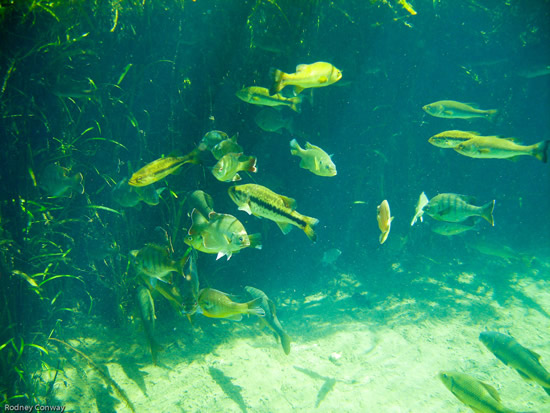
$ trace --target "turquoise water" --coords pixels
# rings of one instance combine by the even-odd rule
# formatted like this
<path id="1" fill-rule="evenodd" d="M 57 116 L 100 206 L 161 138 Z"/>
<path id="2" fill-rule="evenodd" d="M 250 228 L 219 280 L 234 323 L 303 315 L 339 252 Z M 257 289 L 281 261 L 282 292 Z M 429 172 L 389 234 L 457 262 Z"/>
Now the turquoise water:
<path id="1" fill-rule="evenodd" d="M 550 353 L 547 343 L 550 212 L 550 168 L 530 155 L 511 160 L 470 158 L 429 144 L 427 138 L 446 130 L 474 131 L 486 136 L 512 137 L 526 146 L 550 139 L 550 1 L 323 1 L 263 0 L 234 2 L 165 0 L 116 2 L 4 2 L 0 8 L 1 30 L 0 89 L 2 152 L 0 174 L 1 213 L 0 394 L 7 405 L 64 405 L 71 411 L 131 411 L 109 376 L 117 383 L 138 412 L 159 406 L 160 411 L 384 411 L 468 411 L 435 377 L 440 370 L 459 370 L 498 387 L 504 403 L 522 411 L 543 409 L 547 396 L 494 358 L 476 338 L 484 328 L 510 334 L 548 360 Z M 141 276 L 130 252 L 151 243 L 167 248 L 171 259 L 179 259 L 189 251 L 184 239 L 191 225 L 188 196 L 198 188 L 213 196 L 214 210 L 240 219 L 249 234 L 262 233 L 262 249 L 245 248 L 229 260 L 198 252 L 199 287 L 221 290 L 240 303 L 250 300 L 243 287 L 251 285 L 265 292 L 276 305 L 278 318 L 293 341 L 287 357 L 276 340 L 250 316 L 239 322 L 193 315 L 191 324 L 176 303 L 190 290 L 189 282 L 174 276 L 173 284 L 158 282 L 174 300 L 170 301 Z M 162 157 L 188 155 L 212 129 L 236 137 L 245 154 L 257 157 L 257 173 L 241 172 L 242 182 L 219 182 L 210 172 L 217 160 L 206 150 L 197 164 L 188 164 L 155 183 L 152 203 L 121 204 L 116 196 L 122 182 L 146 164 Z M 234 95 L 245 86 L 271 87 L 270 68 L 294 74 L 297 65 L 323 61 L 342 71 L 342 79 L 328 86 L 303 90 L 300 114 L 284 106 L 275 114 L 289 127 L 277 133 L 263 130 L 255 119 L 267 107 L 246 103 Z M 227 193 L 229 186 L 254 182 L 297 201 L 298 212 L 318 219 L 315 244 L 297 227 L 285 236 L 273 221 L 240 212 Z M 495 200 L 494 226 L 483 220 L 461 235 L 443 236 L 431 231 L 439 222 L 428 216 L 411 227 L 417 199 L 423 191 L 430 200 L 442 192 L 475 196 L 475 206 Z M 301 167 L 288 145 L 294 137 L 303 147 L 307 140 L 331 155 L 339 173 L 333 177 L 320 177 Z M 430 116 L 421 107 L 440 100 L 453 100 L 499 111 L 495 118 L 447 119 Z M 154 365 L 136 299 L 139 286 L 150 288 L 156 317 L 153 336 L 162 348 Z M 386 198 L 394 218 L 388 240 L 381 246 L 375 208 Z M 323 259 L 324 253 L 336 249 L 342 253 L 331 263 Z M 402 370 L 422 370 L 418 378 L 402 379 Z M 402 382 L 403 392 L 397 386 L 377 387 L 382 380 Z M 282 93 L 293 97 L 290 85 Z"/>

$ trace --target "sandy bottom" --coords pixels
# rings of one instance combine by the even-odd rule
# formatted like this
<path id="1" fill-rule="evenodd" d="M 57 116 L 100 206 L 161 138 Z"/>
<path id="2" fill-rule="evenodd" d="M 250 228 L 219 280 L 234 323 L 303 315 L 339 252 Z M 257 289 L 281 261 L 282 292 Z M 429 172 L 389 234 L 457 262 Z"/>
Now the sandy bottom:
<path id="1" fill-rule="evenodd" d="M 165 348 L 156 367 L 152 364 L 142 333 L 134 329 L 120 333 L 93 323 L 73 329 L 64 339 L 87 354 L 98 364 L 106 366 L 111 377 L 125 393 L 137 412 L 274 412 L 297 411 L 402 413 L 407 412 L 471 412 L 446 389 L 437 377 L 439 371 L 448 370 L 464 372 L 493 386 L 498 390 L 504 405 L 517 411 L 550 412 L 550 397 L 537 385 L 523 381 L 518 374 L 495 358 L 478 339 L 480 331 L 492 330 L 511 334 L 523 345 L 541 354 L 543 364 L 550 370 L 550 296 L 549 265 L 540 263 L 536 269 L 519 266 L 512 271 L 502 264 L 484 278 L 468 271 L 441 271 L 437 277 L 431 278 L 414 271 L 403 270 L 400 263 L 394 263 L 390 274 L 374 294 L 367 282 L 354 275 L 338 272 L 313 286 L 311 294 L 296 299 L 276 297 L 280 320 L 293 339 L 291 352 L 287 357 L 269 330 L 261 330 L 254 317 L 237 322 L 196 317 L 193 326 L 183 317 L 180 324 L 157 329 L 158 340 Z M 61 352 L 66 361 L 54 387 L 57 400 L 71 411 L 131 411 L 112 388 L 80 357 L 68 352 Z M 404 286 L 401 294 L 380 293 L 392 290 L 392 285 Z M 502 284 L 501 275 L 505 274 L 506 287 L 493 287 Z"/>

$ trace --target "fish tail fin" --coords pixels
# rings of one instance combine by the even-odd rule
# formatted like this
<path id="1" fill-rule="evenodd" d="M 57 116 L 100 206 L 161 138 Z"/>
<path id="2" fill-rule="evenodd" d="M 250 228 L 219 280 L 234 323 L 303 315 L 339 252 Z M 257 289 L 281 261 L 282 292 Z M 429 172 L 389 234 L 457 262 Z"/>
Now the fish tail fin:
<path id="1" fill-rule="evenodd" d="M 261 317 L 265 316 L 265 312 L 263 308 L 261 307 L 262 299 L 263 298 L 259 297 L 246 303 L 248 309 L 247 313 L 249 314 L 253 314 L 257 315 Z"/>
<path id="2" fill-rule="evenodd" d="M 252 156 L 248 157 L 245 157 L 242 165 L 244 171 L 253 172 L 253 173 L 257 172 L 256 164 L 257 160 L 257 158 L 256 158 Z"/>
<path id="3" fill-rule="evenodd" d="M 269 90 L 269 95 L 274 95 L 281 91 L 284 87 L 283 80 L 285 73 L 280 70 L 273 68 L 270 71 L 270 76 L 273 80 L 273 84 Z"/>
<path id="4" fill-rule="evenodd" d="M 487 119 L 494 121 L 498 114 L 499 113 L 497 109 L 489 109 L 491 110 L 487 110 Z"/>
<path id="5" fill-rule="evenodd" d="M 79 172 L 80 173 L 75 174 L 73 178 L 74 182 L 74 190 L 78 191 L 80 194 L 84 194 L 85 191 L 83 183 L 84 179 L 83 174 Z"/>
<path id="6" fill-rule="evenodd" d="M 299 153 L 302 149 L 299 145 L 296 139 L 292 139 L 290 142 L 291 152 L 292 155 L 298 155 Z"/>
<path id="7" fill-rule="evenodd" d="M 533 154 L 536 158 L 544 163 L 547 163 L 548 159 L 548 149 L 550 144 L 550 140 L 545 140 L 535 145 L 535 149 L 533 152 Z"/>
<path id="8" fill-rule="evenodd" d="M 256 233 L 254 234 L 249 234 L 250 246 L 251 248 L 262 249 L 262 246 L 261 233 Z"/>
<path id="9" fill-rule="evenodd" d="M 310 217 L 304 217 L 305 222 L 306 220 L 306 224 L 303 229 L 306 234 L 311 241 L 316 242 L 317 236 L 313 228 L 319 221 L 318 219 Z"/>
<path id="10" fill-rule="evenodd" d="M 187 154 L 183 156 L 184 160 L 182 163 L 182 165 L 186 163 L 196 164 L 200 164 L 200 156 L 201 150 L 197 147 Z"/>
<path id="11" fill-rule="evenodd" d="M 481 216 L 486 220 L 494 227 L 494 223 L 493 212 L 495 204 L 495 200 L 494 200 L 481 207 L 483 208 Z"/>
<path id="12" fill-rule="evenodd" d="M 290 336 L 283 331 L 280 334 L 281 345 L 282 345 L 284 353 L 287 355 L 290 353 L 290 346 L 291 340 Z"/>

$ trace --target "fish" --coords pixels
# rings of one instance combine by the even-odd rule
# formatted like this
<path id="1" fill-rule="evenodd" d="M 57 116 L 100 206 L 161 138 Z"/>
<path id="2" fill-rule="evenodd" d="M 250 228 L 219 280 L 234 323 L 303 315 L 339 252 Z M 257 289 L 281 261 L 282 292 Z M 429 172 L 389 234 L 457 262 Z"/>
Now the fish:
<path id="1" fill-rule="evenodd" d="M 500 241 L 491 241 L 477 238 L 468 242 L 468 248 L 471 248 L 482 254 L 492 257 L 500 258 L 507 264 L 516 262 L 520 262 L 527 266 L 531 265 L 535 257 L 525 253 L 517 252 L 512 248 L 504 244 Z"/>
<path id="2" fill-rule="evenodd" d="M 249 286 L 245 286 L 245 290 L 255 299 L 259 299 L 259 305 L 264 311 L 264 317 L 261 318 L 268 326 L 272 331 L 276 333 L 280 340 L 283 350 L 287 356 L 290 352 L 290 348 L 291 338 L 284 330 L 277 317 L 275 304 L 273 302 L 264 292 L 256 288 Z"/>
<path id="3" fill-rule="evenodd" d="M 496 357 L 506 365 L 516 370 L 521 377 L 527 381 L 533 381 L 542 387 L 547 394 L 550 395 L 550 374 L 540 363 L 541 356 L 518 343 L 513 337 L 497 332 L 487 331 L 480 334 L 479 339 Z"/>
<path id="4" fill-rule="evenodd" d="M 389 204 L 387 200 L 384 200 L 377 208 L 377 219 L 379 228 L 381 232 L 379 239 L 380 244 L 383 244 L 386 240 L 389 234 L 393 217 L 391 217 Z"/>
<path id="5" fill-rule="evenodd" d="M 208 215 L 208 219 L 196 209 L 191 213 L 192 224 L 188 231 L 188 235 L 183 242 L 199 251 L 206 253 L 217 254 L 216 261 L 226 255 L 228 261 L 233 254 L 238 252 L 242 249 L 250 247 L 261 249 L 261 234 L 248 234 L 243 225 L 238 219 L 231 215 L 212 212 Z"/>
<path id="6" fill-rule="evenodd" d="M 265 312 L 261 307 L 261 298 L 257 298 L 246 303 L 238 303 L 231 300 L 226 293 L 210 288 L 205 288 L 199 291 L 198 300 L 198 304 L 204 316 L 212 318 L 226 318 L 235 321 L 240 321 L 242 318 L 242 314 L 264 316 Z"/>
<path id="7" fill-rule="evenodd" d="M 471 216 L 480 216 L 494 226 L 493 212 L 495 204 L 495 200 L 491 201 L 480 207 L 470 204 L 475 198 L 463 195 L 448 193 L 435 195 L 423 209 L 424 212 L 433 218 L 441 221 L 452 222 L 460 222 L 465 220 Z"/>
<path id="8" fill-rule="evenodd" d="M 490 119 L 495 116 L 498 112 L 496 109 L 482 110 L 467 104 L 450 100 L 442 100 L 423 106 L 424 111 L 432 116 L 441 118 L 454 119 L 461 119 L 484 118 Z"/>
<path id="9" fill-rule="evenodd" d="M 241 153 L 228 153 L 221 158 L 212 169 L 212 173 L 217 180 L 224 182 L 239 181 L 241 178 L 238 172 L 242 171 L 253 172 L 253 173 L 257 172 L 256 164 L 257 160 L 254 156 L 245 156 Z"/>
<path id="10" fill-rule="evenodd" d="M 457 235 L 476 228 L 477 226 L 478 220 L 474 219 L 474 217 L 471 217 L 466 220 L 462 222 L 440 222 L 437 224 L 430 227 L 431 231 L 440 235 L 447 236 L 452 236 Z"/>
<path id="11" fill-rule="evenodd" d="M 128 179 L 124 177 L 113 189 L 112 194 L 113 200 L 123 207 L 133 207 L 137 205 L 142 201 L 151 206 L 158 205 L 160 199 L 159 197 L 165 188 L 155 189 L 154 185 L 150 185 L 145 187 L 136 187 L 128 185 Z"/>
<path id="12" fill-rule="evenodd" d="M 415 208 L 415 214 L 411 222 L 412 227 L 419 218 L 422 223 L 423 221 L 423 217 L 422 217 L 424 212 L 423 209 L 429 202 L 428 198 L 424 192 L 423 191 L 420 195 Z"/>
<path id="13" fill-rule="evenodd" d="M 292 117 L 285 116 L 284 112 L 273 109 L 267 108 L 257 113 L 254 119 L 255 123 L 263 130 L 269 132 L 279 133 L 280 135 L 282 129 L 286 129 L 290 134 L 294 134 L 294 129 L 293 124 L 294 122 Z"/>
<path id="14" fill-rule="evenodd" d="M 208 216 L 214 209 L 214 204 L 213 200 L 211 196 L 205 192 L 201 190 L 195 190 L 188 196 L 185 202 L 186 207 L 188 212 L 191 213 L 193 209 L 197 209 L 203 216 Z"/>
<path id="15" fill-rule="evenodd" d="M 48 195 L 53 197 L 70 196 L 74 193 L 84 194 L 83 177 L 82 173 L 77 173 L 71 176 L 69 170 L 57 164 L 53 163 L 46 166 L 39 177 L 39 185 Z"/>
<path id="16" fill-rule="evenodd" d="M 156 321 L 154 302 L 151 295 L 150 290 L 142 286 L 139 286 L 137 292 L 137 300 L 144 330 L 151 352 L 153 364 L 157 366 L 158 352 L 163 349 L 157 342 L 154 337 L 155 319 Z"/>
<path id="17" fill-rule="evenodd" d="M 453 130 L 449 130 L 440 133 L 429 138 L 428 142 L 437 147 L 444 148 L 454 148 L 459 144 L 480 135 L 478 132 L 468 131 Z"/>
<path id="18" fill-rule="evenodd" d="M 219 143 L 230 138 L 224 131 L 213 130 L 206 133 L 201 140 L 197 148 L 200 151 L 210 151 Z"/>
<path id="19" fill-rule="evenodd" d="M 306 169 L 319 176 L 330 177 L 337 175 L 336 167 L 331 158 L 326 152 L 317 146 L 313 145 L 306 141 L 305 149 L 301 148 L 295 138 L 290 141 L 291 154 L 301 158 L 300 165 L 301 168 Z"/>
<path id="20" fill-rule="evenodd" d="M 297 96 L 288 98 L 276 92 L 272 93 L 266 88 L 254 86 L 244 88 L 237 92 L 236 91 L 236 96 L 243 101 L 251 104 L 267 106 L 273 107 L 278 106 L 288 106 L 294 111 L 299 113 L 300 111 L 301 97 Z"/>
<path id="21" fill-rule="evenodd" d="M 334 265 L 334 264 L 342 253 L 342 251 L 336 248 L 332 248 L 324 252 L 322 257 L 321 262 L 323 266 L 329 266 Z"/>
<path id="22" fill-rule="evenodd" d="M 142 273 L 150 277 L 154 280 L 160 280 L 164 282 L 169 282 L 168 278 L 172 272 L 182 273 L 182 267 L 187 257 L 185 257 L 177 261 L 171 259 L 167 248 L 154 244 L 148 244 L 139 250 L 134 250 L 130 251 L 131 256 L 133 256 L 135 264 L 140 273 Z"/>
<path id="23" fill-rule="evenodd" d="M 196 164 L 200 163 L 198 156 L 200 151 L 196 148 L 186 155 L 182 156 L 170 156 L 158 159 L 149 163 L 133 174 L 128 183 L 130 185 L 140 187 L 150 185 L 179 170 L 184 164 L 189 163 Z"/>
<path id="24" fill-rule="evenodd" d="M 311 64 L 299 64 L 296 68 L 296 72 L 291 74 L 282 71 L 278 69 L 272 69 L 269 74 L 273 80 L 273 84 L 269 90 L 269 94 L 275 94 L 280 92 L 285 86 L 290 85 L 294 86 L 295 93 L 299 93 L 303 90 L 307 88 L 325 87 L 335 83 L 342 78 L 342 72 L 330 63 L 324 62 L 318 62 Z"/>
<path id="25" fill-rule="evenodd" d="M 517 144 L 508 139 L 500 138 L 493 136 L 479 136 L 458 144 L 453 149 L 462 155 L 474 158 L 489 159 L 509 159 L 524 155 L 532 156 L 546 164 L 548 157 L 548 149 L 550 144 L 550 140 L 541 141 L 539 143 L 527 146 Z"/>
<path id="26" fill-rule="evenodd" d="M 514 411 L 505 407 L 501 403 L 500 397 L 495 388 L 472 377 L 464 373 L 452 372 L 446 372 L 444 371 L 439 373 L 439 378 L 452 394 L 467 406 L 477 413 L 514 413 Z"/>
<path id="27" fill-rule="evenodd" d="M 302 215 L 296 211 L 296 200 L 278 194 L 263 186 L 255 184 L 246 184 L 230 187 L 228 191 L 230 198 L 235 202 L 239 209 L 255 216 L 269 219 L 277 223 L 277 224 L 285 236 L 294 226 L 298 227 L 303 230 L 310 240 L 315 242 L 317 237 L 313 228 L 319 221 L 318 219 Z"/>
<path id="28" fill-rule="evenodd" d="M 537 65 L 539 66 L 534 66 L 530 68 L 525 69 L 518 72 L 518 75 L 525 78 L 529 79 L 550 75 L 550 65 Z"/>
<path id="29" fill-rule="evenodd" d="M 216 160 L 220 160 L 224 155 L 231 153 L 242 153 L 243 149 L 237 142 L 237 135 L 235 135 L 230 138 L 225 139 L 215 145 L 211 150 L 212 155 L 214 156 Z"/>
<path id="30" fill-rule="evenodd" d="M 198 308 L 198 303 L 199 283 L 197 261 L 198 257 L 195 249 L 192 249 L 188 259 L 183 268 L 183 275 L 189 282 L 189 283 L 183 296 L 182 305 L 183 309 L 182 312 L 189 316 L 195 314 Z"/>

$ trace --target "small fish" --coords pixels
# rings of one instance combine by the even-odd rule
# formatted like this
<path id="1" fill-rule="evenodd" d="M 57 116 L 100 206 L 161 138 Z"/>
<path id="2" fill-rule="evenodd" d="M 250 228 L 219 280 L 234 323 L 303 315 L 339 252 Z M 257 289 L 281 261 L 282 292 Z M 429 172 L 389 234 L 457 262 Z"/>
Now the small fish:
<path id="1" fill-rule="evenodd" d="M 285 115 L 282 111 L 266 108 L 257 113 L 254 119 L 256 124 L 263 130 L 268 132 L 281 133 L 281 129 L 286 129 L 290 134 L 294 134 L 293 125 L 293 118 Z"/>
<path id="2" fill-rule="evenodd" d="M 342 72 L 331 64 L 324 62 L 317 62 L 312 64 L 301 64 L 296 67 L 296 73 L 289 74 L 277 69 L 272 69 L 270 74 L 273 80 L 273 84 L 269 91 L 270 94 L 275 94 L 281 91 L 287 85 L 295 85 L 295 93 L 299 93 L 304 89 L 309 88 L 324 87 L 335 83 L 342 78 Z"/>
<path id="3" fill-rule="evenodd" d="M 182 304 L 183 308 L 183 313 L 189 316 L 196 313 L 198 306 L 199 281 L 198 274 L 197 259 L 198 259 L 196 250 L 192 249 L 188 259 L 183 268 L 183 275 L 189 282 L 186 291 L 183 296 Z"/>
<path id="4" fill-rule="evenodd" d="M 520 76 L 529 79 L 550 75 L 550 65 L 540 65 L 538 66 L 534 66 L 530 68 L 522 70 L 517 74 Z"/>
<path id="5" fill-rule="evenodd" d="M 412 15 L 416 15 L 417 13 L 411 5 L 405 0 L 398 0 L 398 4 L 399 4 L 408 12 Z"/>
<path id="6" fill-rule="evenodd" d="M 246 171 L 255 173 L 257 171 L 256 164 L 257 159 L 252 156 L 245 156 L 241 153 L 228 153 L 221 158 L 212 169 L 213 176 L 220 181 L 225 182 L 238 181 L 242 179 L 238 173 L 240 171 Z"/>
<path id="7" fill-rule="evenodd" d="M 379 239 L 380 244 L 383 244 L 386 240 L 389 234 L 393 217 L 391 217 L 389 203 L 385 199 L 377 208 L 377 219 L 379 228 L 381 232 Z"/>
<path id="8" fill-rule="evenodd" d="M 307 142 L 306 141 L 305 149 L 301 148 L 295 139 L 290 140 L 291 154 L 301 158 L 300 165 L 301 168 L 306 169 L 319 176 L 330 177 L 337 175 L 336 167 L 331 158 L 327 153 L 320 148 Z"/>
<path id="9" fill-rule="evenodd" d="M 423 106 L 424 111 L 432 116 L 441 118 L 454 119 L 488 118 L 489 120 L 499 112 L 495 109 L 487 110 L 482 110 L 461 102 L 449 100 L 442 100 Z"/>
<path id="10" fill-rule="evenodd" d="M 469 196 L 447 193 L 439 194 L 430 200 L 428 204 L 423 209 L 424 212 L 433 218 L 441 221 L 454 222 L 460 222 L 465 220 L 471 216 L 480 216 L 489 222 L 494 227 L 493 212 L 495 201 L 491 201 L 480 207 L 470 204 L 470 202 L 474 202 L 474 198 Z"/>
<path id="11" fill-rule="evenodd" d="M 419 218 L 421 222 L 423 222 L 423 218 L 424 208 L 429 202 L 428 198 L 424 192 L 422 192 L 417 202 L 415 209 L 415 214 L 411 222 L 412 227 Z"/>
<path id="12" fill-rule="evenodd" d="M 238 209 L 254 215 L 275 221 L 283 233 L 286 234 L 295 226 L 301 228 L 314 243 L 317 237 L 313 228 L 319 221 L 318 219 L 302 215 L 295 210 L 296 206 L 296 200 L 277 194 L 266 187 L 255 184 L 246 184 L 228 188 L 229 197 L 237 204 Z"/>
<path id="13" fill-rule="evenodd" d="M 542 141 L 536 144 L 525 146 L 517 144 L 507 139 L 499 138 L 495 136 L 479 136 L 458 144 L 453 150 L 463 155 L 474 158 L 491 159 L 509 159 L 524 155 L 533 156 L 544 163 L 547 163 L 548 153 L 548 148 L 550 144 L 550 140 Z"/>
<path id="14" fill-rule="evenodd" d="M 145 333 L 151 352 L 153 363 L 155 365 L 157 364 L 158 352 L 162 350 L 162 348 L 157 342 L 154 337 L 155 319 L 156 321 L 154 302 L 150 292 L 147 288 L 140 286 L 137 291 L 137 299 L 140 310 L 140 314 L 142 321 Z"/>
<path id="15" fill-rule="evenodd" d="M 127 208 L 136 206 L 142 201 L 152 206 L 159 204 L 159 196 L 165 188 L 155 189 L 154 185 L 150 185 L 145 187 L 136 187 L 128 185 L 128 179 L 124 177 L 113 189 L 112 194 L 113 200 L 122 206 Z"/>
<path id="16" fill-rule="evenodd" d="M 146 165 L 132 175 L 128 183 L 132 186 L 142 187 L 145 186 L 150 185 L 179 170 L 184 164 L 188 163 L 199 164 L 199 149 L 195 149 L 186 155 L 175 157 L 171 156 L 163 158 L 160 158 Z"/>
<path id="17" fill-rule="evenodd" d="M 261 249 L 261 234 L 254 234 L 248 235 L 242 223 L 232 215 L 212 212 L 208 215 L 208 219 L 195 209 L 191 214 L 192 224 L 188 231 L 188 235 L 184 242 L 199 251 L 206 253 L 217 254 L 217 260 L 224 256 L 229 260 L 233 254 L 238 252 L 242 249 L 249 247 Z"/>
<path id="18" fill-rule="evenodd" d="M 267 88 L 252 86 L 243 89 L 237 92 L 236 96 L 243 101 L 251 104 L 267 106 L 287 106 L 296 112 L 300 112 L 301 97 L 296 96 L 289 98 L 285 97 L 277 92 L 271 93 Z"/>
<path id="19" fill-rule="evenodd" d="M 197 148 L 201 151 L 210 151 L 219 143 L 230 138 L 224 131 L 213 130 L 206 133 L 201 140 Z"/>
<path id="20" fill-rule="evenodd" d="M 473 249 L 482 254 L 500 259 L 507 264 L 518 262 L 520 262 L 529 267 L 535 258 L 525 253 L 517 252 L 512 248 L 502 243 L 502 241 L 490 241 L 477 238 L 468 242 L 468 248 Z"/>
<path id="21" fill-rule="evenodd" d="M 154 279 L 157 279 L 168 283 L 167 277 L 173 272 L 181 273 L 185 258 L 178 261 L 175 261 L 170 258 L 168 249 L 155 244 L 148 244 L 139 250 L 134 250 L 129 253 L 134 257 L 137 269 L 142 273 Z"/>
<path id="22" fill-rule="evenodd" d="M 260 319 L 266 322 L 269 328 L 276 333 L 279 338 L 284 351 L 287 356 L 290 352 L 290 348 L 291 338 L 284 330 L 277 317 L 275 304 L 273 302 L 264 292 L 256 288 L 248 286 L 245 286 L 245 290 L 254 298 L 260 300 L 259 305 L 264 311 L 264 317 Z"/>
<path id="23" fill-rule="evenodd" d="M 322 257 L 321 262 L 324 266 L 329 266 L 334 265 L 334 264 L 338 259 L 342 253 L 342 251 L 336 248 L 332 248 L 324 252 Z"/>
<path id="24" fill-rule="evenodd" d="M 242 314 L 252 314 L 264 317 L 265 313 L 261 306 L 261 298 L 257 298 L 247 303 L 238 303 L 231 300 L 226 293 L 210 288 L 205 288 L 200 290 L 198 298 L 198 305 L 201 309 L 203 315 L 213 318 L 226 318 L 235 321 L 240 321 L 242 318 Z"/>
<path id="25" fill-rule="evenodd" d="M 476 228 L 477 226 L 478 220 L 474 219 L 474 217 L 471 217 L 466 220 L 462 222 L 444 222 L 442 221 L 437 224 L 430 227 L 431 231 L 440 235 L 447 236 L 452 236 L 457 235 Z"/>
<path id="26" fill-rule="evenodd" d="M 231 153 L 242 153 L 243 149 L 237 142 L 237 135 L 235 135 L 230 138 L 223 140 L 215 145 L 211 150 L 211 154 L 212 153 L 216 160 L 220 160 L 224 155 Z"/>
<path id="27" fill-rule="evenodd" d="M 514 413 L 514 411 L 505 407 L 501 403 L 500 397 L 495 388 L 466 374 L 455 372 L 440 372 L 439 377 L 448 390 L 463 403 L 477 413 Z"/>
<path id="28" fill-rule="evenodd" d="M 469 132 L 457 130 L 449 130 L 440 133 L 429 138 L 428 142 L 437 147 L 444 148 L 453 148 L 457 146 L 457 145 L 475 137 L 479 136 L 479 132 Z"/>
<path id="29" fill-rule="evenodd" d="M 60 165 L 54 163 L 46 166 L 39 178 L 39 186 L 46 191 L 48 195 L 53 197 L 64 196 L 72 196 L 72 193 L 75 192 L 80 194 L 84 194 L 83 177 L 82 173 L 77 173 L 71 176 L 69 174 L 69 170 L 60 166 Z"/>
<path id="30" fill-rule="evenodd" d="M 201 190 L 195 190 L 188 196 L 185 202 L 185 206 L 190 215 L 193 209 L 197 209 L 203 216 L 208 216 L 214 209 L 214 203 L 212 197 L 208 194 Z"/>

